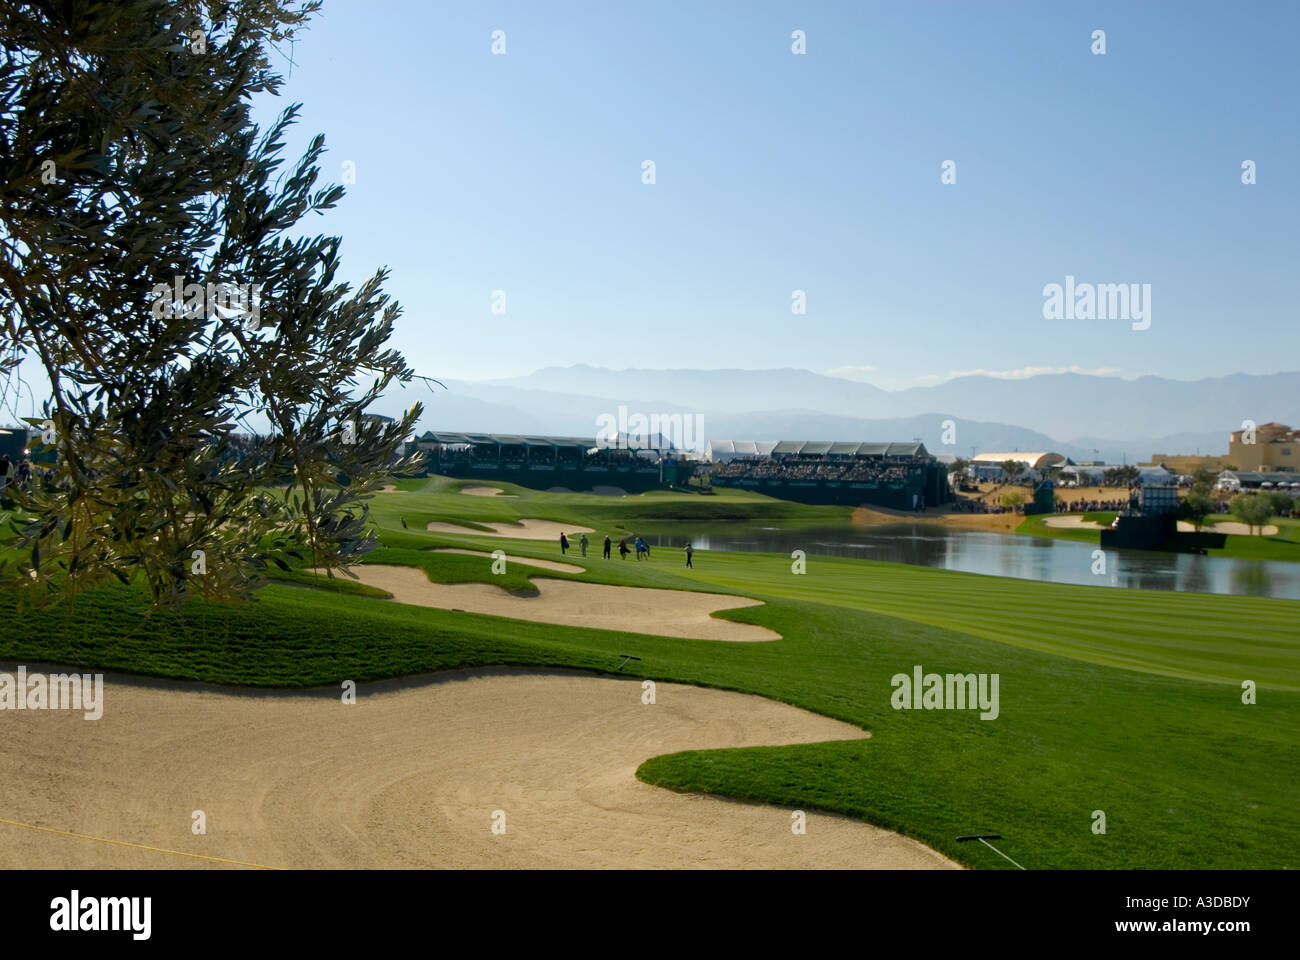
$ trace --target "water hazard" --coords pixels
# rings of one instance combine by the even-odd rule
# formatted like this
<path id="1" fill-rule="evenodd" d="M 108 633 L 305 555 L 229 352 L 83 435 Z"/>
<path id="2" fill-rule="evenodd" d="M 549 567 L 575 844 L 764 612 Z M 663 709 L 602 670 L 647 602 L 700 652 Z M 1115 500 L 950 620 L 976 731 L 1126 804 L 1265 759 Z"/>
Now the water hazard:
<path id="1" fill-rule="evenodd" d="M 688 539 L 699 549 L 785 553 L 801 548 L 808 553 L 889 561 L 981 574 L 1074 584 L 1290 598 L 1300 600 L 1300 563 L 1292 563 L 1146 551 L 1106 550 L 1106 574 L 1093 574 L 1095 545 L 1065 540 L 945 529 L 926 524 L 894 524 L 855 529 L 847 527 L 789 528 L 715 524 L 708 527 L 674 526 L 674 533 L 646 536 L 651 545 L 682 546 Z"/>

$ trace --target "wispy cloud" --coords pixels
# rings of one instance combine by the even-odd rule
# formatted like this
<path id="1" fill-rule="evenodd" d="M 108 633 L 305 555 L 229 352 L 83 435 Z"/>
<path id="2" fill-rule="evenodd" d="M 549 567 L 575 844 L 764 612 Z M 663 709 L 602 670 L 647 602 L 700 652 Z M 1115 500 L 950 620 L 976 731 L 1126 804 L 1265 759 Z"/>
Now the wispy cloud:
<path id="1" fill-rule="evenodd" d="M 1121 368 L 1107 367 L 1089 369 L 1075 365 L 1063 367 L 1030 366 L 1009 370 L 974 369 L 958 371 L 951 371 L 945 374 L 931 374 L 918 377 L 919 381 L 934 383 L 969 376 L 983 376 L 991 378 L 1013 380 L 1026 379 L 1042 375 L 1070 373 L 1095 376 L 1116 376 L 1121 372 Z"/>

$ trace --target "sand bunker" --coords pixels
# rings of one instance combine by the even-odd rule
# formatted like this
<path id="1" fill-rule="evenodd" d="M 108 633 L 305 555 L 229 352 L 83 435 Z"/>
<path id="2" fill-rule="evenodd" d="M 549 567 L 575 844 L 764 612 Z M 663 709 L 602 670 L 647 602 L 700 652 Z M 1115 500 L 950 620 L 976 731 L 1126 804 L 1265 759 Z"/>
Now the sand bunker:
<path id="1" fill-rule="evenodd" d="M 384 493 L 403 493 L 408 492 L 398 488 L 393 484 L 388 484 L 381 486 L 377 492 Z"/>
<path id="2" fill-rule="evenodd" d="M 569 573 L 584 573 L 586 568 L 576 565 L 557 561 L 545 560 L 507 554 L 505 558 L 508 563 L 519 563 L 553 571 Z M 431 552 L 474 556 L 493 559 L 491 552 L 457 548 L 434 548 Z"/>
<path id="3" fill-rule="evenodd" d="M 849 818 L 807 811 L 807 835 L 792 835 L 790 809 L 673 792 L 636 781 L 634 769 L 651 756 L 679 750 L 804 743 L 864 737 L 858 728 L 756 696 L 659 682 L 654 705 L 642 705 L 639 682 L 564 672 L 496 668 L 361 685 L 355 705 L 343 706 L 337 689 L 302 693 L 227 691 L 196 685 L 106 676 L 103 719 L 89 723 L 70 710 L 8 713 L 0 746 L 0 818 L 205 857 L 292 868 L 946 868 L 955 864 L 917 842 Z M 0 825 L 0 868 L 92 869 L 221 867 L 225 863 Z M 207 835 L 191 834 L 191 813 L 198 808 L 206 814 Z M 505 812 L 505 835 L 491 833 L 493 811 Z"/>
<path id="4" fill-rule="evenodd" d="M 1226 534 L 1247 536 L 1254 535 L 1272 536 L 1278 534 L 1279 529 L 1276 525 L 1268 524 L 1261 527 L 1257 525 L 1253 530 L 1246 524 L 1233 521 L 1225 521 L 1216 523 L 1205 523 L 1200 532 L 1214 532 Z M 1192 532 L 1196 529 L 1190 522 L 1178 521 L 1178 531 L 1187 532 Z"/>
<path id="5" fill-rule="evenodd" d="M 434 521 L 427 524 L 428 531 L 457 534 L 535 540 L 553 540 L 557 542 L 561 533 L 565 533 L 571 540 L 576 535 L 595 532 L 592 528 L 564 524 L 551 521 L 535 519 L 521 519 L 518 524 L 493 522 L 484 524 L 491 531 L 484 531 L 455 524 Z"/>
<path id="6" fill-rule="evenodd" d="M 781 635 L 764 627 L 712 618 L 714 611 L 761 605 L 761 601 L 742 597 L 687 591 L 606 585 L 537 577 L 531 580 L 541 594 L 523 598 L 490 583 L 439 584 L 431 582 L 421 568 L 363 563 L 352 568 L 362 583 L 390 592 L 396 602 L 554 624 L 641 633 L 658 636 L 745 642 L 779 640 Z"/>
<path id="7" fill-rule="evenodd" d="M 1044 521 L 1047 526 L 1057 528 L 1090 529 L 1109 529 L 1108 525 L 1086 520 L 1078 516 L 1058 516 L 1048 518 Z M 1225 521 L 1216 523 L 1207 523 L 1202 527 L 1201 532 L 1215 532 L 1233 535 L 1251 535 L 1252 531 L 1248 525 L 1233 521 Z M 1254 531 L 1258 536 L 1261 531 L 1264 536 L 1276 535 L 1279 531 L 1276 525 L 1269 524 L 1261 528 L 1257 526 Z M 1178 532 L 1195 532 L 1196 528 L 1192 523 L 1185 521 L 1177 521 Z"/>
<path id="8" fill-rule="evenodd" d="M 1098 530 L 1110 528 L 1095 521 L 1088 521 L 1079 516 L 1055 516 L 1044 519 L 1045 526 L 1056 528 L 1075 529 L 1093 529 Z"/>
<path id="9" fill-rule="evenodd" d="M 497 496 L 503 494 L 503 490 L 499 488 L 476 485 L 468 485 L 460 488 L 458 492 L 462 494 L 473 496 Z"/>

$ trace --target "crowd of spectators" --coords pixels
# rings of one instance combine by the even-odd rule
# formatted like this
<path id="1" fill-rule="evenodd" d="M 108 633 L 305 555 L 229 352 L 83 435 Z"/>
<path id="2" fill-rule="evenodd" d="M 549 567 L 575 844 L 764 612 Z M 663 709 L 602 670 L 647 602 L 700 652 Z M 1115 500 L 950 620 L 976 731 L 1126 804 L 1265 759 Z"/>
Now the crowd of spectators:
<path id="1" fill-rule="evenodd" d="M 1130 497 L 1125 497 L 1121 499 L 1085 499 L 1070 501 L 1058 498 L 1055 502 L 1055 509 L 1057 513 L 1081 513 L 1105 511 L 1118 511 L 1128 508 L 1130 503 Z"/>
<path id="2" fill-rule="evenodd" d="M 903 482 L 926 463 L 920 458 L 893 459 L 767 458 L 744 457 L 713 465 L 712 474 L 714 478 L 759 479 L 863 482 Z"/>
<path id="3" fill-rule="evenodd" d="M 907 465 L 866 461 L 859 461 L 846 471 L 842 479 L 849 482 L 858 481 L 894 482 L 904 481 L 920 467 L 921 461 L 911 462 Z"/>
<path id="4" fill-rule="evenodd" d="M 655 462 L 639 455 L 635 450 L 622 449 L 615 447 L 607 447 L 590 451 L 581 456 L 580 460 L 582 467 L 593 467 L 644 466 Z"/>
<path id="5" fill-rule="evenodd" d="M 1068 501 L 1057 499 L 1055 503 L 1055 513 L 1078 513 L 1120 511 L 1127 509 L 1130 505 L 1130 498 L 1123 499 L 1091 499 Z M 1217 514 L 1230 514 L 1230 502 L 1225 499 L 1213 500 L 1211 512 Z"/>

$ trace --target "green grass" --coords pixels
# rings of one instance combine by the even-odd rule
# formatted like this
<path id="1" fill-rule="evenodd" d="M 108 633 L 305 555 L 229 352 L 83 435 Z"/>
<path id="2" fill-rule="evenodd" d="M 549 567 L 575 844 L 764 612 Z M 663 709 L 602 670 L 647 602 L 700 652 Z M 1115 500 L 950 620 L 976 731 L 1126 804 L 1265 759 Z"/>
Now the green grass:
<path id="1" fill-rule="evenodd" d="M 374 597 L 385 599 L 392 598 L 388 592 L 350 579 L 345 574 L 338 572 L 332 577 L 304 569 L 294 569 L 287 571 L 272 568 L 265 571 L 265 577 L 269 580 L 343 594 Z"/>
<path id="2" fill-rule="evenodd" d="M 117 585 L 23 617 L 0 638 L 0 657 L 245 686 L 312 687 L 488 664 L 559 666 L 614 672 L 625 652 L 641 657 L 640 676 L 758 693 L 872 730 L 871 740 L 736 750 L 690 751 L 646 760 L 637 775 L 654 784 L 850 814 L 910 835 L 971 866 L 996 870 L 1011 866 L 986 849 L 953 841 L 961 833 L 998 832 L 1006 853 L 1029 868 L 1232 868 L 1297 866 L 1294 806 L 1300 726 L 1300 602 L 1048 584 L 812 555 L 805 575 L 795 575 L 784 555 L 697 552 L 695 570 L 684 570 L 680 550 L 657 548 L 650 563 L 599 559 L 600 536 L 667 520 L 676 500 L 685 512 L 717 510 L 706 517 L 826 524 L 845 517 L 726 490 L 711 498 L 667 493 L 621 499 L 541 494 L 503 484 L 518 500 L 459 496 L 454 482 L 438 477 L 372 501 L 384 546 L 366 561 L 416 565 L 441 583 L 477 579 L 523 590 L 537 569 L 511 563 L 505 579 L 490 574 L 490 559 L 429 552 L 426 547 L 454 545 L 558 560 L 556 545 L 424 532 L 422 518 L 488 522 L 537 517 L 594 527 L 593 550 L 581 579 L 597 582 L 722 591 L 759 597 L 766 605 L 727 612 L 725 618 L 772 627 L 785 638 L 773 643 L 723 643 L 554 626 L 400 605 L 368 596 L 272 584 L 253 605 L 146 613 L 136 592 Z M 999 673 L 1001 701 L 998 720 L 981 722 L 976 711 L 893 711 L 890 678 L 919 664 L 928 672 Z M 1240 682 L 1258 683 L 1258 704 L 1242 705 Z M 1091 834 L 1092 810 L 1106 811 L 1107 835 Z"/>

